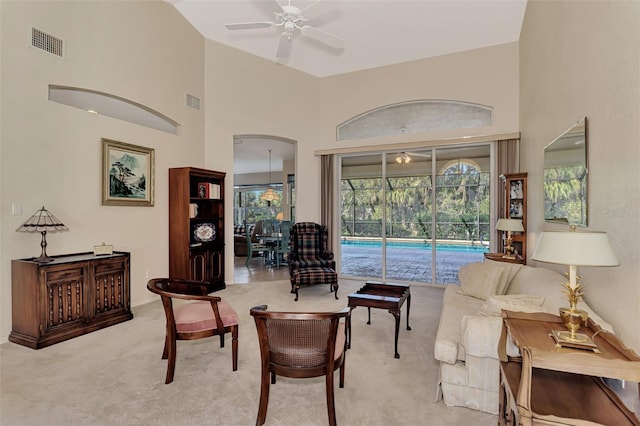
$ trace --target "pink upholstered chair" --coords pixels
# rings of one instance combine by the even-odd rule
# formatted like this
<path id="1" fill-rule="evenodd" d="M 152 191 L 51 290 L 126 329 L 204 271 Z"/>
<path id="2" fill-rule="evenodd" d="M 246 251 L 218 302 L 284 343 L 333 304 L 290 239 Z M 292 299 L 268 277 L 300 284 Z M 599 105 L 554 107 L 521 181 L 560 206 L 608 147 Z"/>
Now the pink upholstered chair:
<path id="1" fill-rule="evenodd" d="M 261 356 L 261 386 L 259 407 L 256 426 L 265 424 L 269 395 L 270 383 L 275 384 L 277 375 L 293 378 L 308 378 L 326 376 L 326 394 L 329 425 L 336 426 L 336 420 L 334 398 L 334 370 L 340 369 L 339 387 L 344 388 L 346 344 L 348 322 L 346 318 L 350 315 L 350 307 L 337 312 L 295 313 L 291 312 L 269 312 L 265 304 L 251 309 L 250 313 L 254 318 L 258 334 Z"/>
<path id="2" fill-rule="evenodd" d="M 176 340 L 191 340 L 220 335 L 220 346 L 224 348 L 224 335 L 230 332 L 232 336 L 232 365 L 233 371 L 237 371 L 238 347 L 238 317 L 235 311 L 224 301 L 219 296 L 208 296 L 205 283 L 199 281 L 165 278 L 156 278 L 148 281 L 147 286 L 148 290 L 161 296 L 166 318 L 166 335 L 162 359 L 168 359 L 167 373 L 165 384 L 173 382 L 176 359 Z M 174 307 L 172 299 L 190 300 L 191 302 Z"/>

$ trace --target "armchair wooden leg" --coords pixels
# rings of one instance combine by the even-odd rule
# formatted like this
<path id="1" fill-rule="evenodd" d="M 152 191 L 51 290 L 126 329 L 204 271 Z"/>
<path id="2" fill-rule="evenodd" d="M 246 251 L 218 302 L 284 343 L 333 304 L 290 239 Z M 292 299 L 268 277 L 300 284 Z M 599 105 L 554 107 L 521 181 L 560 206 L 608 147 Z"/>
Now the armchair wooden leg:
<path id="1" fill-rule="evenodd" d="M 165 342 L 162 357 L 161 359 L 167 359 L 168 357 L 168 350 L 170 342 L 168 332 L 167 335 L 165 337 Z"/>
<path id="2" fill-rule="evenodd" d="M 232 369 L 233 371 L 237 371 L 238 363 L 238 325 L 234 325 L 233 327 L 232 325 Z"/>
<path id="3" fill-rule="evenodd" d="M 258 414 L 256 422 L 256 426 L 260 426 L 265 423 L 267 411 L 270 385 L 269 378 L 270 373 L 267 369 L 263 369 L 261 377 L 261 386 L 259 407 Z"/>
<path id="4" fill-rule="evenodd" d="M 169 343 L 168 358 L 167 372 L 166 377 L 165 384 L 169 384 L 173 381 L 175 369 L 176 359 L 176 342 L 175 338 L 172 338 L 170 344 Z"/>
<path id="5" fill-rule="evenodd" d="M 334 385 L 333 380 L 334 382 L 333 376 L 334 372 L 332 371 L 326 374 L 326 392 L 328 413 L 328 417 L 330 426 L 336 426 L 336 420 L 334 398 Z"/>
<path id="6" fill-rule="evenodd" d="M 223 348 L 224 348 L 224 334 L 220 334 L 220 347 Z"/>
<path id="7" fill-rule="evenodd" d="M 340 388 L 344 388 L 345 370 L 345 361 L 347 360 L 343 360 L 343 362 L 340 368 L 340 377 L 339 386 Z M 345 357 L 344 353 L 343 356 L 344 357 Z"/>

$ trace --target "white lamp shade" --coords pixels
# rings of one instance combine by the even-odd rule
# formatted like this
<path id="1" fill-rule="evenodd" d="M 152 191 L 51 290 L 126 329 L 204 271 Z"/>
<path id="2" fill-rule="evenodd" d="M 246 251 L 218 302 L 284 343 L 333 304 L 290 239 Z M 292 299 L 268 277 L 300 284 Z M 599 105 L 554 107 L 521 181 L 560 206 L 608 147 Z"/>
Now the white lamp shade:
<path id="1" fill-rule="evenodd" d="M 534 260 L 550 263 L 579 266 L 617 266 L 619 263 L 611 246 L 606 233 L 602 232 L 573 232 L 543 231 L 540 236 L 532 258 Z"/>
<path id="2" fill-rule="evenodd" d="M 519 232 L 524 232 L 523 224 L 521 219 L 502 218 L 498 220 L 495 228 L 500 231 Z"/>

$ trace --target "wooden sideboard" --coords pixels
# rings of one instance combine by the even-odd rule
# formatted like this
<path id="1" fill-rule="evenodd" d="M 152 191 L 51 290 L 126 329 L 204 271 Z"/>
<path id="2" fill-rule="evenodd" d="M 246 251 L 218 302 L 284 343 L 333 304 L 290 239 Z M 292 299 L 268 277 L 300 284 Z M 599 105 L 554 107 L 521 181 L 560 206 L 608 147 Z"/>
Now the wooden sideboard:
<path id="1" fill-rule="evenodd" d="M 501 366 L 500 372 L 499 425 L 584 425 L 588 424 L 627 425 L 640 425 L 640 420 L 603 381 L 601 377 L 606 377 L 636 382 L 640 381 L 640 357 L 623 345 L 616 336 L 603 330 L 589 319 L 588 327 L 581 327 L 580 332 L 592 338 L 597 346 L 597 350 L 576 349 L 556 346 L 549 334 L 551 330 L 563 330 L 564 326 L 558 316 L 544 313 L 526 313 L 503 311 L 503 330 L 499 347 Z M 508 334 L 523 354 L 518 358 L 507 357 L 505 349 Z"/>
<path id="2" fill-rule="evenodd" d="M 126 252 L 115 252 L 110 255 L 96 256 L 92 253 L 83 253 L 55 256 L 53 261 L 46 263 L 39 263 L 31 259 L 20 259 L 12 260 L 12 330 L 9 336 L 11 342 L 37 349 L 67 340 L 133 318 L 130 306 L 130 254 Z"/>

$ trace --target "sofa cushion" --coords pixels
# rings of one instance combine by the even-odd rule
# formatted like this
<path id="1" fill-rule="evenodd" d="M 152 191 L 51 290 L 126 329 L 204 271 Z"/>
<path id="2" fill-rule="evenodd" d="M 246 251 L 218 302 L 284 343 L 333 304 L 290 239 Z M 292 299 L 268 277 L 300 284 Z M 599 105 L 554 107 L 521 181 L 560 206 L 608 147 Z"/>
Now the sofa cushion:
<path id="1" fill-rule="evenodd" d="M 505 271 L 504 267 L 482 262 L 477 262 L 464 265 L 460 268 L 458 273 L 460 284 L 459 292 L 462 294 L 484 300 L 493 295 L 497 294 L 497 289 L 502 283 L 502 276 Z"/>
<path id="2" fill-rule="evenodd" d="M 542 306 L 546 297 L 536 295 L 516 294 L 510 295 L 495 295 L 488 298 L 478 311 L 478 315 L 501 317 L 501 310 L 506 310 L 524 312 L 543 312 L 556 313 Z"/>
<path id="3" fill-rule="evenodd" d="M 484 260 L 487 265 L 493 266 L 500 267 L 504 268 L 504 272 L 497 290 L 496 294 L 501 295 L 505 294 L 511 282 L 517 273 L 524 265 L 512 263 L 495 261 L 489 260 Z"/>

